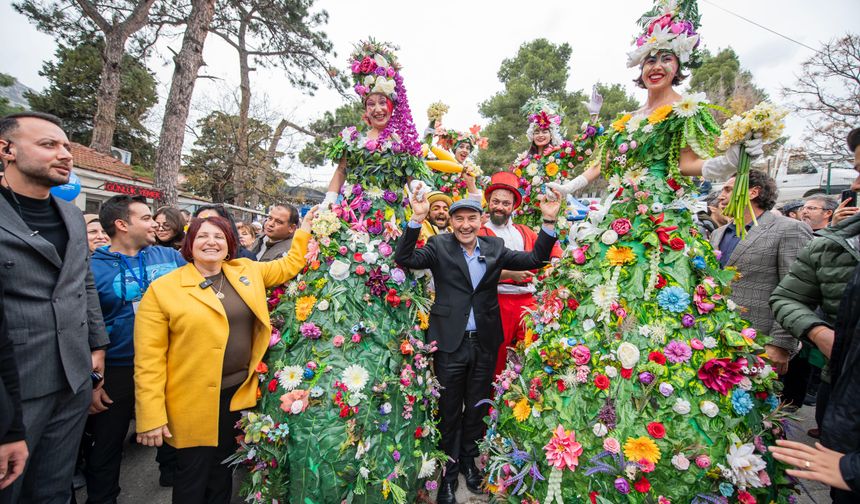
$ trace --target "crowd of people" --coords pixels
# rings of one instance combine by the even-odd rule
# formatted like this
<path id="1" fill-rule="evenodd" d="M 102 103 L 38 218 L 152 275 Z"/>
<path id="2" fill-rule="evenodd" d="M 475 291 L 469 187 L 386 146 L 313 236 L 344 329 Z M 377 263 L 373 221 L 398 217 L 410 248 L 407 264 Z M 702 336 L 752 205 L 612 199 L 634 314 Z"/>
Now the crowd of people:
<path id="1" fill-rule="evenodd" d="M 187 210 L 151 207 L 142 197 L 118 195 L 105 200 L 96 216 L 51 195 L 51 187 L 67 183 L 74 163 L 60 118 L 33 111 L 0 118 L 0 450 L 0 504 L 74 502 L 74 473 L 82 471 L 90 504 L 119 502 L 123 450 L 133 421 L 136 443 L 156 448 L 162 486 L 171 486 L 175 503 L 227 503 L 233 493 L 231 464 L 245 466 L 244 496 L 251 502 L 412 502 L 435 490 L 438 503 L 455 503 L 461 475 L 469 491 L 520 502 L 609 501 L 636 491 L 654 502 L 791 502 L 796 496 L 784 474 L 828 483 L 837 504 L 860 499 L 860 219 L 856 199 L 860 184 L 860 128 L 846 138 L 859 176 L 842 202 L 819 194 L 778 208 L 776 182 L 762 170 L 749 170 L 748 204 L 742 220 L 728 218 L 742 152 L 752 159 L 762 155 L 762 139 L 745 136 L 720 156 L 704 146 L 720 133 L 702 99 L 676 92 L 697 53 L 697 21 L 681 8 L 650 19 L 629 58 L 648 97 L 641 108 L 603 128 L 587 122 L 574 142 L 563 139 L 560 111 L 544 98 L 527 104 L 529 149 L 506 168 L 483 180 L 470 158 L 483 140 L 476 133 L 431 128 L 436 159 L 425 164 L 395 52 L 387 43 L 360 43 L 349 60 L 367 129 L 346 128 L 325 150 L 337 167 L 323 201 L 304 216 L 288 202 L 271 206 L 264 224 L 237 222 L 223 203 Z M 785 440 L 785 415 L 815 397 L 816 446 Z M 602 175 L 609 179 L 611 192 L 585 216 L 563 211 L 577 192 Z M 703 212 L 693 178 L 726 181 Z M 453 177 L 428 172 L 435 160 L 457 168 Z M 596 122 L 602 98 L 595 93 L 587 107 Z M 708 473 L 692 478 L 693 466 Z"/>

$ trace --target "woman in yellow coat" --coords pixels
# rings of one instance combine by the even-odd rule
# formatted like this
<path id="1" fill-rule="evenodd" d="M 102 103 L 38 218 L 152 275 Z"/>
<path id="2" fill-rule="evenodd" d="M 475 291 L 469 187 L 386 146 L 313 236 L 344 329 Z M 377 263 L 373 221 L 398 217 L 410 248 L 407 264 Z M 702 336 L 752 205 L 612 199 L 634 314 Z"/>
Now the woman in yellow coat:
<path id="1" fill-rule="evenodd" d="M 190 225 L 182 250 L 188 264 L 153 282 L 142 299 L 136 315 L 135 338 L 136 429 L 138 442 L 148 446 L 160 446 L 163 440 L 177 448 L 177 471 L 173 488 L 173 503 L 228 503 L 231 495 L 231 476 L 229 468 L 221 462 L 236 450 L 236 425 L 240 410 L 255 407 L 259 385 L 254 372 L 267 350 L 272 330 L 267 307 L 266 288 L 278 285 L 294 277 L 304 268 L 311 225 L 315 212 L 311 210 L 295 235 L 289 255 L 273 262 L 256 262 L 246 259 L 234 259 L 238 246 L 229 222 L 220 217 L 196 219 Z"/>

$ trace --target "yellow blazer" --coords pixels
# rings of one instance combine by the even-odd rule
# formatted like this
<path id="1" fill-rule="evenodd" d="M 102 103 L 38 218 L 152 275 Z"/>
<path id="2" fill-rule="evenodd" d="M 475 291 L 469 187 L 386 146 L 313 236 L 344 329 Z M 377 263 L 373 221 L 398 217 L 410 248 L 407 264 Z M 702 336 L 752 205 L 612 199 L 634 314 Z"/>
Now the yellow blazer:
<path id="1" fill-rule="evenodd" d="M 224 354 L 229 332 L 228 321 L 221 302 L 211 288 L 202 289 L 198 286 L 205 280 L 193 264 L 189 264 L 155 280 L 146 291 L 136 314 L 134 339 L 135 362 L 136 431 L 145 432 L 166 424 L 174 437 L 166 440 L 175 447 L 216 446 L 221 379 Z M 266 288 L 281 284 L 296 276 L 304 267 L 310 234 L 299 229 L 295 234 L 289 255 L 273 262 L 256 262 L 243 258 L 225 262 L 222 267 L 225 277 L 256 316 L 248 376 L 231 399 L 230 410 L 235 411 L 256 406 L 258 382 L 254 371 L 266 352 L 271 334 L 271 325 L 267 305 Z"/>

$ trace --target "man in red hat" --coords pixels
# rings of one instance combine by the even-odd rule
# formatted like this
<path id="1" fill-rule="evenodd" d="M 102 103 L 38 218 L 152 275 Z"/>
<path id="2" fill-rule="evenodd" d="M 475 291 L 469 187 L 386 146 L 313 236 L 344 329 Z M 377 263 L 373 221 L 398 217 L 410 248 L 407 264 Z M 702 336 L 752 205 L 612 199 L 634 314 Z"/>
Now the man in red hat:
<path id="1" fill-rule="evenodd" d="M 501 171 L 494 174 L 484 192 L 488 210 L 489 219 L 479 231 L 479 236 L 496 236 L 503 239 L 506 247 L 512 250 L 529 252 L 533 250 L 537 235 L 534 231 L 525 225 L 513 223 L 512 214 L 521 204 L 522 198 L 519 188 L 519 179 L 514 173 Z M 513 271 L 503 270 L 498 287 L 498 295 L 504 338 L 503 343 L 500 347 L 496 364 L 496 376 L 504 369 L 506 362 L 507 348 L 517 341 L 524 339 L 525 333 L 523 314 L 525 310 L 534 308 L 536 304 L 533 279 L 538 270 L 524 271 Z M 552 257 L 561 257 L 562 252 L 557 242 L 553 249 Z"/>

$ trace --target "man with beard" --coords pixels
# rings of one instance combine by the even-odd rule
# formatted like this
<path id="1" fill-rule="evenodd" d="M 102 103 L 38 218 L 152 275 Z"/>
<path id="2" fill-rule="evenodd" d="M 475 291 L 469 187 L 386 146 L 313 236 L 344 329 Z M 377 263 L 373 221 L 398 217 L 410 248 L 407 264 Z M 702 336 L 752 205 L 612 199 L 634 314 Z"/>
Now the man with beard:
<path id="1" fill-rule="evenodd" d="M 71 500 L 74 465 L 94 387 L 99 390 L 103 383 L 105 349 L 109 344 L 90 267 L 86 227 L 81 211 L 73 204 L 51 195 L 50 188 L 68 183 L 72 168 L 71 145 L 57 117 L 37 112 L 23 112 L 0 118 L 0 157 L 5 171 L 0 189 L 0 244 L 4 313 L 20 376 L 20 393 L 26 444 L 31 454 L 22 477 L 0 492 L 0 503 L 65 503 Z"/>
<path id="2" fill-rule="evenodd" d="M 512 215 L 522 202 L 518 177 L 510 172 L 498 172 L 493 175 L 484 193 L 488 208 L 489 220 L 479 231 L 479 236 L 495 236 L 503 239 L 506 247 L 512 250 L 529 252 L 533 250 L 537 235 L 534 231 L 525 225 L 513 223 Z M 498 295 L 504 339 L 503 343 L 499 348 L 495 372 L 497 376 L 505 367 L 508 347 L 525 338 L 525 330 L 522 318 L 525 309 L 530 309 L 536 307 L 535 287 L 532 281 L 537 270 L 515 271 L 502 270 L 498 289 Z M 552 257 L 560 257 L 562 252 L 557 243 L 553 248 Z"/>
<path id="3" fill-rule="evenodd" d="M 433 191 L 428 194 L 427 198 L 430 204 L 430 212 L 427 219 L 423 223 L 420 239 L 425 242 L 432 236 L 451 232 L 449 224 L 449 216 L 448 211 L 453 201 L 449 196 L 440 191 Z"/>

